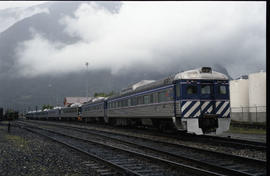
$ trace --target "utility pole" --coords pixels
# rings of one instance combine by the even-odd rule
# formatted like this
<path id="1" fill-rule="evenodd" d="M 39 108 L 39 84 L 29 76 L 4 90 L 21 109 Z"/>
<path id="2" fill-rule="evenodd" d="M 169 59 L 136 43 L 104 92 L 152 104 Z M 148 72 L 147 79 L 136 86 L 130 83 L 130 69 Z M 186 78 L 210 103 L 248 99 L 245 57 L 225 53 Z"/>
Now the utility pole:
<path id="1" fill-rule="evenodd" d="M 88 76 L 88 67 L 89 63 L 87 61 L 86 64 L 85 64 L 87 68 L 87 69 L 86 72 L 87 70 L 86 76 L 87 84 L 86 88 L 87 86 L 86 94 L 87 100 L 88 102 L 89 89 Z"/>

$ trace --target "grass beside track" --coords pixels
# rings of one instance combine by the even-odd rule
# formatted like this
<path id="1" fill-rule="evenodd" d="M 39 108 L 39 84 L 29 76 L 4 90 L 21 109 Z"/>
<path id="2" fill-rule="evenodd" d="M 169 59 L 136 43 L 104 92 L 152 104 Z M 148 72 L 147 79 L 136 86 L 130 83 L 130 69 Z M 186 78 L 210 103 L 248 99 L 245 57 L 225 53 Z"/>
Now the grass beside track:
<path id="1" fill-rule="evenodd" d="M 234 133 L 250 134 L 262 134 L 266 135 L 266 130 L 264 129 L 246 128 L 236 127 L 230 126 L 230 128 L 229 132 Z"/>

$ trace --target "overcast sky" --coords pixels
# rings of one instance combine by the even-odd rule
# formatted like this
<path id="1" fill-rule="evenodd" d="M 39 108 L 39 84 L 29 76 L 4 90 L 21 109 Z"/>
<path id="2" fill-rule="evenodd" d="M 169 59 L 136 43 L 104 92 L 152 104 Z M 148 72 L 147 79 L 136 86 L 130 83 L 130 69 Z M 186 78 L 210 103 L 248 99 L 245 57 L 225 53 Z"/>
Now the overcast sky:
<path id="1" fill-rule="evenodd" d="M 116 74 L 123 69 L 141 68 L 149 68 L 149 70 L 158 70 L 162 72 L 166 71 L 176 65 L 191 66 L 203 66 L 219 64 L 225 67 L 233 77 L 240 75 L 258 71 L 265 68 L 266 54 L 265 56 L 266 46 L 266 2 L 159 2 L 128 2 L 124 1 L 119 13 L 112 13 L 103 8 L 98 8 L 94 2 L 82 4 L 74 13 L 75 16 L 63 16 L 59 21 L 65 28 L 64 32 L 71 36 L 75 36 L 81 38 L 78 42 L 71 44 L 66 44 L 55 41 L 51 41 L 43 36 L 39 31 L 32 29 L 32 39 L 19 44 L 16 49 L 16 56 L 18 60 L 18 65 L 21 75 L 26 76 L 36 76 L 46 74 L 51 74 L 73 72 L 80 70 L 84 67 L 84 62 L 89 62 L 89 68 L 93 70 L 102 69 L 111 69 L 113 74 Z M 0 8 L 13 6 L 11 2 L 0 2 Z M 25 7 L 25 3 L 40 3 L 38 2 L 16 2 L 15 3 Z M 175 72 L 180 70 L 173 70 L 170 72 Z"/>

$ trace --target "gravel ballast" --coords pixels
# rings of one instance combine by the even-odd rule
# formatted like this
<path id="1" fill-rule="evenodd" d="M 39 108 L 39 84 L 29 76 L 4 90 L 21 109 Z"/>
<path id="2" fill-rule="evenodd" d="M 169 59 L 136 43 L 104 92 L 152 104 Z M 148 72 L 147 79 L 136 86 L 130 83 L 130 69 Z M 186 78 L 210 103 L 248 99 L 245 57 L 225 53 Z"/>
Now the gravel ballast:
<path id="1" fill-rule="evenodd" d="M 22 129 L 15 127 L 11 127 L 10 133 L 8 133 L 7 126 L 0 125 L 0 175 L 10 176 L 25 175 L 29 176 L 58 175 L 70 176 L 85 175 L 99 175 L 89 165 L 94 162 L 93 159 L 78 152 L 63 146 L 59 144 L 37 135 Z"/>

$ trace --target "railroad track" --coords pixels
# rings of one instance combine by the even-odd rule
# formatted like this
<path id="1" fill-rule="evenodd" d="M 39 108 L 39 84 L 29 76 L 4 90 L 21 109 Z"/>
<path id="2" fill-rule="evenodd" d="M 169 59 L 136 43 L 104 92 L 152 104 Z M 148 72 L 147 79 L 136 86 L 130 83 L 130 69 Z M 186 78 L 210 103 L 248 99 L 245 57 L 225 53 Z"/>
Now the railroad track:
<path id="1" fill-rule="evenodd" d="M 186 133 L 184 134 L 181 133 L 182 137 L 176 136 L 175 137 L 180 139 L 183 140 L 195 141 L 203 143 L 211 143 L 215 145 L 220 145 L 234 148 L 239 149 L 250 149 L 255 150 L 266 151 L 266 143 L 253 141 L 238 139 L 236 139 L 228 137 L 227 138 L 225 137 L 214 136 L 206 135 L 199 136 L 191 134 Z"/>
<path id="2" fill-rule="evenodd" d="M 197 142 L 208 144 L 206 145 L 220 146 L 224 146 L 237 149 L 245 149 L 256 150 L 266 152 L 267 146 L 266 148 L 266 143 L 246 140 L 237 139 L 226 137 L 213 136 L 207 135 L 195 135 L 183 132 L 179 132 L 171 134 L 162 133 L 152 132 L 148 130 L 145 130 L 142 132 L 152 135 L 163 137 L 171 138 L 183 141 L 189 141 L 199 143 Z M 53 123 L 56 125 L 64 125 L 62 124 L 64 123 Z M 43 121 L 39 124 L 48 123 Z M 70 124 L 64 124 L 65 125 L 72 125 Z M 36 123 L 40 123 L 38 122 L 33 122 Z M 84 127 L 84 126 L 85 125 L 81 126 Z"/>
<path id="3" fill-rule="evenodd" d="M 174 144 L 135 137 L 133 137 L 121 134 L 115 134 L 111 133 L 73 127 L 69 127 L 61 125 L 62 129 L 51 127 L 51 130 L 56 131 L 65 131 L 65 133 L 69 133 L 71 131 L 79 133 L 77 136 L 85 136 L 85 134 L 91 134 L 91 140 L 95 140 L 95 142 L 104 143 L 110 143 L 107 145 L 116 146 L 121 143 L 129 148 L 133 148 L 136 152 L 145 153 L 146 149 L 153 156 L 158 157 L 179 163 L 183 163 L 204 169 L 221 174 L 230 175 L 266 175 L 266 162 L 261 160 L 257 160 L 243 157 L 210 151 L 200 149 L 181 145 L 177 144 L 178 145 Z"/>
<path id="4" fill-rule="evenodd" d="M 122 170 L 122 175 L 154 175 L 158 176 L 163 175 L 198 175 L 220 176 L 223 174 L 220 174 L 193 167 L 154 156 L 149 155 L 123 148 L 112 146 L 111 143 L 97 142 L 99 141 L 86 139 L 65 134 L 62 132 L 57 132 L 53 130 L 46 129 L 34 126 L 30 126 L 25 124 L 26 126 L 19 125 L 23 128 L 27 130 L 41 135 L 79 151 L 96 158 L 104 162 L 109 164 L 114 167 L 118 170 Z"/>

